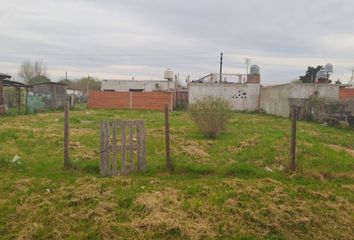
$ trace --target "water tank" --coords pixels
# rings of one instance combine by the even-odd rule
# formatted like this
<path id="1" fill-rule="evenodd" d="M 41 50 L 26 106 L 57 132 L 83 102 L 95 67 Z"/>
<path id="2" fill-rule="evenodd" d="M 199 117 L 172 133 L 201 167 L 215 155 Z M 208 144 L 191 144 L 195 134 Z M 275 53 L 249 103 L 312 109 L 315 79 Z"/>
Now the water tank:
<path id="1" fill-rule="evenodd" d="M 170 81 L 172 81 L 174 77 L 174 72 L 169 68 L 167 68 L 164 73 L 164 79 L 166 79 Z"/>
<path id="2" fill-rule="evenodd" d="M 322 69 L 318 71 L 317 75 L 317 79 L 327 79 L 328 77 L 326 69 L 322 68 Z"/>
<path id="3" fill-rule="evenodd" d="M 327 72 L 328 73 L 333 73 L 333 65 L 329 63 L 327 64 L 326 64 L 324 68 Z"/>
<path id="4" fill-rule="evenodd" d="M 258 65 L 251 65 L 250 70 L 250 74 L 258 74 L 259 76 L 260 72 L 260 69 Z"/>

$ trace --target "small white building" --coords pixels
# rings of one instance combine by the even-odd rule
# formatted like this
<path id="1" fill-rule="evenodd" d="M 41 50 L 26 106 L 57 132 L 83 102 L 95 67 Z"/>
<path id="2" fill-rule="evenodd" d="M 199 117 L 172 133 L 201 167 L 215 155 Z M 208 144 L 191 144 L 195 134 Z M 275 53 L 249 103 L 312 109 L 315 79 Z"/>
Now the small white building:
<path id="1" fill-rule="evenodd" d="M 73 89 L 67 89 L 66 91 L 67 95 L 73 95 L 77 97 L 83 97 L 83 95 L 84 95 L 82 91 L 77 90 Z"/>
<path id="2" fill-rule="evenodd" d="M 220 97 L 229 102 L 234 110 L 243 111 L 253 111 L 258 110 L 259 106 L 260 84 L 252 84 L 230 83 L 190 83 L 188 86 L 189 103 L 192 104 L 201 99 L 209 96 Z"/>
<path id="3" fill-rule="evenodd" d="M 109 91 L 122 92 L 137 91 L 144 92 L 165 91 L 173 91 L 175 88 L 175 82 L 167 80 L 102 80 L 101 89 L 101 91 Z"/>

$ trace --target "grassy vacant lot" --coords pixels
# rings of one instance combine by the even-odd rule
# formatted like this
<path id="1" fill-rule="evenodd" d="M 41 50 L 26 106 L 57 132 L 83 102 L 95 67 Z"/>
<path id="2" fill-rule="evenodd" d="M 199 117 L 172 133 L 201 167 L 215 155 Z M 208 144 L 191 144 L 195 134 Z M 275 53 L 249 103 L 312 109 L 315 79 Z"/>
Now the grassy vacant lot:
<path id="1" fill-rule="evenodd" d="M 300 122 L 298 128 L 298 150 L 299 170 L 296 176 L 286 173 L 288 157 L 290 123 L 288 119 L 256 114 L 235 113 L 226 133 L 211 141 L 204 138 L 195 127 L 185 112 L 171 113 L 172 157 L 176 164 L 176 172 L 171 175 L 165 170 L 164 153 L 164 121 L 162 112 L 142 111 L 87 110 L 83 109 L 71 112 L 71 156 L 74 168 L 68 171 L 63 170 L 62 156 L 63 134 L 63 114 L 59 112 L 40 114 L 29 116 L 9 116 L 0 118 L 0 239 L 110 239 L 114 238 L 127 239 L 344 239 L 354 239 L 354 131 L 333 128 L 312 123 Z M 147 119 L 148 172 L 128 176 L 105 178 L 99 177 L 98 161 L 99 137 L 99 122 L 104 119 Z M 19 160 L 14 159 L 15 154 L 19 156 Z"/>

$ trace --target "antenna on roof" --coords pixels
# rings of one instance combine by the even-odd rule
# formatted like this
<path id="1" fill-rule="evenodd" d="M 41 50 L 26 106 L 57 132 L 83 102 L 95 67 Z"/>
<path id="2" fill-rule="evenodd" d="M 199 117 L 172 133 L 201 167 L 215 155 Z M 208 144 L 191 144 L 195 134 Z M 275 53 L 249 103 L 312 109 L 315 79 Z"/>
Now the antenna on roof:
<path id="1" fill-rule="evenodd" d="M 251 63 L 251 59 L 249 58 L 245 58 L 246 70 L 247 76 L 249 73 L 249 67 Z"/>
<path id="2" fill-rule="evenodd" d="M 351 78 L 349 82 L 349 84 L 350 84 L 354 83 L 354 67 L 352 67 L 351 72 Z"/>

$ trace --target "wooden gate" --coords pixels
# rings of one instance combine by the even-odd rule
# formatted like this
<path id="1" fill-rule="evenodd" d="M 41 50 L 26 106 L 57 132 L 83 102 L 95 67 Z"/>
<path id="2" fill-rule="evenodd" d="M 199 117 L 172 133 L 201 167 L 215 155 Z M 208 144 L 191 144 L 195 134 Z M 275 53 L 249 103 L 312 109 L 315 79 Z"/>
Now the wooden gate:
<path id="1" fill-rule="evenodd" d="M 145 171 L 147 166 L 146 159 L 146 150 L 145 127 L 145 122 L 142 120 L 117 120 L 115 121 L 105 121 L 101 122 L 100 131 L 100 174 L 103 176 L 126 175 L 135 170 L 136 168 L 140 171 Z M 119 157 L 121 161 L 118 161 Z"/>

